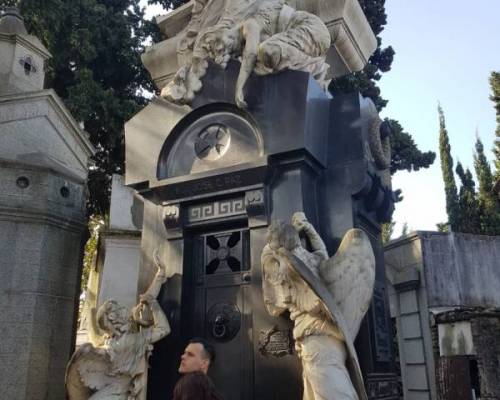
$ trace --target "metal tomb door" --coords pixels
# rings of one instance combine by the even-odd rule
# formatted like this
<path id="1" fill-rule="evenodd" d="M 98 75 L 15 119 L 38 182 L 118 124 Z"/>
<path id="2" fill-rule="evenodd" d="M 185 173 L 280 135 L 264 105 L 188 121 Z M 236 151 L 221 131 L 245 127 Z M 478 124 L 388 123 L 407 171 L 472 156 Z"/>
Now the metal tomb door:
<path id="1" fill-rule="evenodd" d="M 193 236 L 190 265 L 191 273 L 185 280 L 186 288 L 184 298 L 189 310 L 188 315 L 192 317 L 188 329 L 194 337 L 203 337 L 214 345 L 217 355 L 209 373 L 219 391 L 226 400 L 253 400 L 253 362 L 252 329 L 252 310 L 250 284 L 251 283 L 249 241 L 249 233 L 247 229 L 235 229 L 235 230 L 204 233 Z"/>

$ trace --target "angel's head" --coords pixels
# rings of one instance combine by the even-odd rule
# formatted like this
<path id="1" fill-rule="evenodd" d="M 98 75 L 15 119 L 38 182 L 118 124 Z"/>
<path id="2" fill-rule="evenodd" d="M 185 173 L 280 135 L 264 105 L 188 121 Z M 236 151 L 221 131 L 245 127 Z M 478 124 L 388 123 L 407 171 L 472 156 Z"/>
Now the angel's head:
<path id="1" fill-rule="evenodd" d="M 287 224 L 280 220 L 277 220 L 272 222 L 268 229 L 267 236 L 267 241 L 272 250 L 277 250 L 282 247 L 290 251 L 301 245 L 300 239 L 298 233 L 295 228 L 291 224 Z"/>
<path id="2" fill-rule="evenodd" d="M 120 336 L 130 329 L 130 323 L 128 313 L 126 309 L 113 300 L 108 300 L 102 304 L 97 313 L 97 320 L 98 326 L 110 336 Z"/>

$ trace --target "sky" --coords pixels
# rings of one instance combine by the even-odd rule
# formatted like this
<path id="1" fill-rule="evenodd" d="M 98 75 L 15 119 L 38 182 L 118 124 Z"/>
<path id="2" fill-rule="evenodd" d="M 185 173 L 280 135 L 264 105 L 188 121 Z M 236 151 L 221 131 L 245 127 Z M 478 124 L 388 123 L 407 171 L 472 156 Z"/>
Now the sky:
<path id="1" fill-rule="evenodd" d="M 444 111 L 454 162 L 458 160 L 473 171 L 473 150 L 477 131 L 485 147 L 486 154 L 491 162 L 496 119 L 493 103 L 489 100 L 490 90 L 488 80 L 491 70 L 500 71 L 500 31 L 498 21 L 500 14 L 500 0 L 478 0 L 474 2 L 463 0 L 386 0 L 387 25 L 381 35 L 383 46 L 391 45 L 396 52 L 391 71 L 384 74 L 379 84 L 382 96 L 390 102 L 380 115 L 398 120 L 411 135 L 422 151 L 432 150 L 438 154 L 436 160 L 430 168 L 411 173 L 399 172 L 393 176 L 393 189 L 402 189 L 404 198 L 396 207 L 394 218 L 396 225 L 393 236 L 399 236 L 403 224 L 407 223 L 410 230 L 436 230 L 437 223 L 446 221 L 444 188 L 441 175 L 438 144 L 439 132 L 437 105 L 439 101 Z M 149 7 L 147 11 L 150 16 L 164 13 L 161 7 Z"/>
<path id="2" fill-rule="evenodd" d="M 437 105 L 439 101 L 444 111 L 454 162 L 459 161 L 473 170 L 473 150 L 477 131 L 485 147 L 486 154 L 491 162 L 496 119 L 493 103 L 489 100 L 490 90 L 488 80 L 491 70 L 500 71 L 500 31 L 498 23 L 500 12 L 500 0 L 479 0 L 474 2 L 462 0 L 386 0 L 387 25 L 381 35 L 383 46 L 391 45 L 396 53 L 391 71 L 384 74 L 380 82 L 381 94 L 390 102 L 380 115 L 398 120 L 413 137 L 421 150 L 431 150 L 437 153 L 436 161 L 430 168 L 416 172 L 397 172 L 393 178 L 393 188 L 402 188 L 404 200 L 397 204 L 394 219 L 397 223 L 394 235 L 399 236 L 402 224 L 406 222 L 411 230 L 436 230 L 436 223 L 446 221 L 444 188 L 441 175 L 438 144 L 439 132 Z"/>

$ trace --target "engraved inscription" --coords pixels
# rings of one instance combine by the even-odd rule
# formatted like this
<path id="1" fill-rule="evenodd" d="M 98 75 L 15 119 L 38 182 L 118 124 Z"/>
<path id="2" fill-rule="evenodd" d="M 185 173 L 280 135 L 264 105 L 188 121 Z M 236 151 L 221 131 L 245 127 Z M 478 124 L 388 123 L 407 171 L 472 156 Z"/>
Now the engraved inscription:
<path id="1" fill-rule="evenodd" d="M 280 330 L 275 326 L 274 326 L 268 330 L 261 330 L 259 340 L 259 350 L 262 355 L 267 356 L 281 357 L 287 355 L 292 354 L 292 345 L 291 334 L 290 330 Z"/>
<path id="2" fill-rule="evenodd" d="M 199 182 L 195 182 L 191 184 L 187 185 L 183 187 L 175 187 L 175 196 L 188 196 L 202 193 L 215 191 L 233 187 L 241 186 L 243 183 L 242 179 L 240 175 L 230 175 L 232 176 L 221 177 L 217 177 L 213 179 Z"/>

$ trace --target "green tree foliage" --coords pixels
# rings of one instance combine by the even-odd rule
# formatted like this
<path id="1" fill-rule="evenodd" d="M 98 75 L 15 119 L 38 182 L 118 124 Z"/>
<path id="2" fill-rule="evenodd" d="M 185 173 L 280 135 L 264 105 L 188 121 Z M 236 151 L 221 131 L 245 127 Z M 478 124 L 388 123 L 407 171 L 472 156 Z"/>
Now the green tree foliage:
<path id="1" fill-rule="evenodd" d="M 495 178 L 497 190 L 496 189 L 497 197 L 500 197 L 500 72 L 492 72 L 489 81 L 492 93 L 489 100 L 493 101 L 496 112 L 496 117 L 497 125 L 495 135 L 494 153 L 495 157 Z"/>
<path id="2" fill-rule="evenodd" d="M 398 121 L 390 119 L 385 119 L 390 123 L 391 129 L 391 149 L 392 153 L 390 170 L 393 175 L 397 170 L 417 171 L 421 168 L 427 168 L 434 162 L 436 155 L 433 151 L 423 152 L 418 149 L 413 139 L 409 133 L 405 132 L 403 128 Z"/>
<path id="3" fill-rule="evenodd" d="M 85 245 L 83 262 L 83 266 L 81 284 L 81 291 L 83 292 L 87 286 L 90 270 L 95 267 L 95 258 L 97 254 L 100 233 L 102 232 L 106 225 L 106 219 L 99 215 L 94 215 L 89 218 L 88 227 L 90 236 L 88 240 Z"/>
<path id="4" fill-rule="evenodd" d="M 142 93 L 144 89 L 154 91 L 153 86 L 148 74 L 141 64 L 140 56 L 144 49 L 144 41 L 157 32 L 156 27 L 144 19 L 144 12 L 139 6 L 139 0 L 23 0 L 19 6 L 29 32 L 37 36 L 52 53 L 52 58 L 47 64 L 46 86 L 53 88 L 64 101 L 74 117 L 83 123 L 92 143 L 97 149 L 89 175 L 89 197 L 88 208 L 90 213 L 104 214 L 108 211 L 109 203 L 110 178 L 112 173 L 123 173 L 124 155 L 123 127 L 125 121 L 148 102 Z M 9 1 L 2 0 L 0 7 L 4 8 Z"/>
<path id="5" fill-rule="evenodd" d="M 480 233 L 480 220 L 479 205 L 476 198 L 475 183 L 472 174 L 469 169 L 465 170 L 460 162 L 457 162 L 456 170 L 455 170 L 461 182 L 461 185 L 458 196 L 458 224 L 460 232 L 475 233 Z"/>
<path id="6" fill-rule="evenodd" d="M 440 232 L 446 233 L 449 232 L 449 227 L 448 223 L 444 222 L 445 223 L 437 223 L 436 225 L 436 229 Z"/>
<path id="7" fill-rule="evenodd" d="M 438 106 L 439 121 L 440 129 L 439 143 L 441 160 L 441 165 L 446 196 L 446 207 L 448 218 L 448 223 L 438 224 L 438 231 L 448 231 L 448 225 L 452 231 L 477 234 L 492 235 L 500 235 L 500 202 L 493 189 L 494 185 L 494 179 L 490 165 L 484 152 L 484 147 L 480 139 L 476 139 L 474 155 L 474 166 L 479 185 L 478 192 L 476 187 L 471 171 L 464 168 L 459 161 L 455 170 L 460 180 L 461 185 L 458 194 L 453 171 L 453 161 L 442 108 Z"/>
<path id="8" fill-rule="evenodd" d="M 479 185 L 478 196 L 477 196 L 480 215 L 480 230 L 483 234 L 492 235 L 500 234 L 500 203 L 493 190 L 494 180 L 489 161 L 488 161 L 484 152 L 484 146 L 478 137 L 475 144 L 474 161 L 474 166 Z"/>
<path id="9" fill-rule="evenodd" d="M 390 241 L 393 234 L 395 225 L 396 223 L 393 221 L 387 223 L 383 223 L 381 226 L 381 235 L 382 243 L 385 244 L 389 242 Z"/>
<path id="10" fill-rule="evenodd" d="M 451 148 L 449 142 L 448 133 L 446 129 L 445 117 L 442 109 L 440 105 L 438 105 L 439 123 L 439 147 L 442 173 L 446 197 L 446 209 L 449 220 L 449 224 L 452 230 L 456 232 L 459 227 L 458 214 L 459 216 L 458 207 L 458 199 L 457 188 L 453 172 L 453 159 L 451 155 Z"/>

